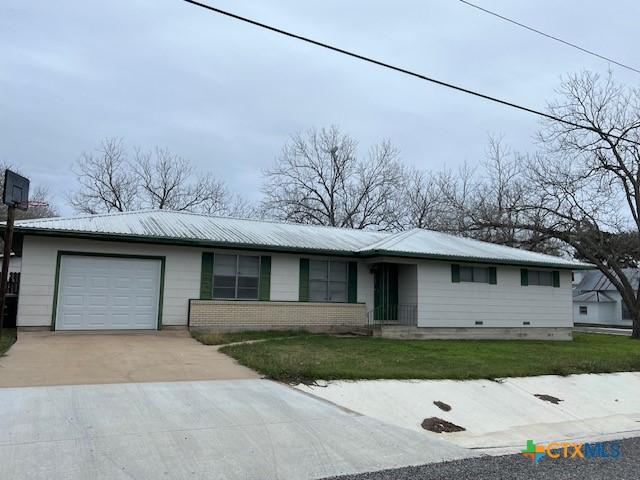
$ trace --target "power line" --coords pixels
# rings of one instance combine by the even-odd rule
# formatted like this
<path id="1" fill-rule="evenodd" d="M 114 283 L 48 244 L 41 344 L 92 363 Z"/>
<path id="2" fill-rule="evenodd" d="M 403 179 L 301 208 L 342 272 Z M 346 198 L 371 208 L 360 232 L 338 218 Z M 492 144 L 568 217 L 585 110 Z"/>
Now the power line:
<path id="1" fill-rule="evenodd" d="M 548 38 L 581 51 L 629 70 L 640 73 L 640 70 L 613 59 L 597 53 L 565 40 L 550 34 L 548 34 L 539 30 L 497 13 L 465 0 L 458 0 L 462 3 L 503 20 L 511 23 Z"/>
<path id="2" fill-rule="evenodd" d="M 593 127 L 572 122 L 550 114 L 495 97 L 449 83 L 397 66 L 390 64 L 347 50 L 300 35 L 229 12 L 195 0 L 182 0 L 182 1 L 255 26 L 317 46 L 354 58 L 398 72 L 448 88 L 487 100 L 533 114 L 580 129 L 585 129 L 607 137 L 635 144 L 640 147 L 640 143 L 614 134 L 602 132 Z"/>

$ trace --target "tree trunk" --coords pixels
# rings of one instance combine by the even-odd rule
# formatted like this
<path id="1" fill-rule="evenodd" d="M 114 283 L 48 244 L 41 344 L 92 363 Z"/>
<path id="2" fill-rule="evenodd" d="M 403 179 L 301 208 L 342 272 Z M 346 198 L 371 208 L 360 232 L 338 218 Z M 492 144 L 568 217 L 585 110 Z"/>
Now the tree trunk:
<path id="1" fill-rule="evenodd" d="M 632 326 L 632 331 L 631 338 L 640 340 L 640 311 L 635 311 L 634 314 Z"/>

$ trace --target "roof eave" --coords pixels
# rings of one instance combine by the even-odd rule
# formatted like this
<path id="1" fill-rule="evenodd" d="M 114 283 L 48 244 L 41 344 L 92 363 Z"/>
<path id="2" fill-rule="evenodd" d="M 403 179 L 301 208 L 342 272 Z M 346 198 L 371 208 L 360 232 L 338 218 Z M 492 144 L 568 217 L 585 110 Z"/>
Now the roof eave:
<path id="1" fill-rule="evenodd" d="M 64 230 L 54 230 L 25 228 L 16 228 L 15 232 L 24 235 L 66 238 L 77 238 L 101 241 L 128 242 L 166 245 L 211 248 L 222 248 L 242 250 L 257 250 L 269 252 L 283 252 L 310 253 L 322 255 L 345 256 L 353 257 L 359 256 L 352 251 L 333 249 L 321 249 L 272 245 L 250 244 L 231 242 L 224 242 L 196 239 L 191 239 L 142 235 L 135 235 L 93 232 L 83 232 Z"/>
<path id="2" fill-rule="evenodd" d="M 494 265 L 517 266 L 536 266 L 568 270 L 591 270 L 597 267 L 584 263 L 579 263 L 572 265 L 561 264 L 550 262 L 542 262 L 521 260 L 497 259 L 482 257 L 448 255 L 432 254 L 426 254 L 380 250 L 370 250 L 368 251 L 360 251 L 361 255 L 368 257 L 379 256 L 391 256 L 407 258 L 425 259 L 466 262 Z"/>

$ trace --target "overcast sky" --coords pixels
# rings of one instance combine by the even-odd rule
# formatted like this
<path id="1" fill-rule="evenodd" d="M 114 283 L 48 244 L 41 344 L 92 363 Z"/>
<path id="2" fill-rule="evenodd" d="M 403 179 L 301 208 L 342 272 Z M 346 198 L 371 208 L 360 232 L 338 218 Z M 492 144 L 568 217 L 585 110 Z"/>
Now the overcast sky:
<path id="1" fill-rule="evenodd" d="M 258 29 L 175 0 L 127 0 L 91 1 L 2 0 L 0 7 L 0 160 L 17 166 L 37 184 L 47 184 L 61 213 L 71 213 L 64 194 L 75 183 L 69 167 L 82 151 L 94 150 L 104 137 L 122 137 L 128 145 L 150 148 L 156 145 L 169 148 L 252 199 L 259 199 L 262 169 L 271 164 L 292 132 L 334 124 L 359 141 L 363 154 L 370 145 L 388 137 L 400 150 L 405 163 L 429 169 L 466 162 L 476 163 L 483 159 L 488 133 L 503 134 L 510 145 L 526 152 L 536 148 L 533 136 L 539 123 L 534 116 L 483 101 Z M 454 0 L 393 1 L 351 0 L 263 1 L 210 0 L 212 5 L 482 92 L 540 109 L 553 97 L 561 75 L 585 69 L 606 73 L 608 63 L 494 18 Z M 638 42 L 639 2 L 631 0 L 604 3 L 594 0 L 539 0 L 533 1 L 475 0 L 479 4 L 640 69 Z M 640 87 L 640 75 L 612 65 L 617 80 Z"/>

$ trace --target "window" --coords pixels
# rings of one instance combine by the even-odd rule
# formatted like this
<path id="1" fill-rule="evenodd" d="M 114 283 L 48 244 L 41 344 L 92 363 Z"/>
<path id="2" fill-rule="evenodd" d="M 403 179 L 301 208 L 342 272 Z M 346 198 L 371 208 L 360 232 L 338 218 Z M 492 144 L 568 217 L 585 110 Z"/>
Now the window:
<path id="1" fill-rule="evenodd" d="M 553 272 L 549 271 L 544 271 L 528 270 L 528 285 L 549 286 L 553 286 Z"/>
<path id="2" fill-rule="evenodd" d="M 490 281 L 489 267 L 476 267 L 460 266 L 460 282 L 466 282 L 489 283 Z"/>
<path id="3" fill-rule="evenodd" d="M 233 255 L 225 254 L 215 254 L 214 258 L 213 275 L 213 298 L 226 299 L 258 299 L 259 286 L 260 256 Z"/>
<path id="4" fill-rule="evenodd" d="M 313 302 L 347 302 L 347 262 L 333 261 L 321 261 L 311 260 L 309 263 L 309 300 Z"/>
<path id="5" fill-rule="evenodd" d="M 588 313 L 588 307 L 586 306 L 581 306 L 580 305 L 579 310 L 580 315 L 587 315 Z"/>

